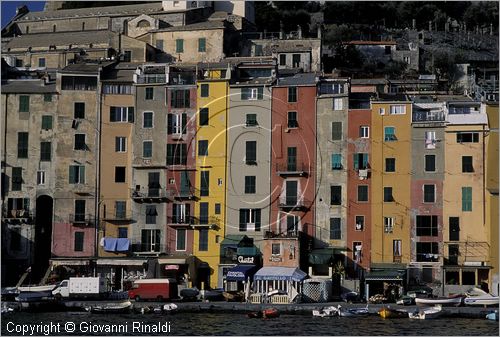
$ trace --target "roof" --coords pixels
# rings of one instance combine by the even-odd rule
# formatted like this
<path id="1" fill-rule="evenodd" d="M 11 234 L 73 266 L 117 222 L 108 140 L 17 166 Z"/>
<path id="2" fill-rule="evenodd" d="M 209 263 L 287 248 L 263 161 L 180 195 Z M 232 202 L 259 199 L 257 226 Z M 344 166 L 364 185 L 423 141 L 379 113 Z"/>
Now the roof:
<path id="1" fill-rule="evenodd" d="M 374 101 L 381 101 L 400 102 L 409 102 L 410 100 L 408 96 L 403 94 L 389 94 L 379 93 L 378 98 L 375 98 Z"/>
<path id="2" fill-rule="evenodd" d="M 89 44 L 110 43 L 111 39 L 116 37 L 117 33 L 107 30 L 99 30 L 97 31 L 84 31 L 70 32 L 42 33 L 22 35 L 12 39 L 5 47 L 6 48 L 48 47 L 51 45 L 61 46 L 62 45 L 74 45 Z"/>
<path id="3" fill-rule="evenodd" d="M 289 280 L 297 282 L 304 280 L 307 276 L 307 274 L 298 268 L 288 267 L 262 267 L 254 276 L 254 281 L 261 280 Z"/>
<path id="4" fill-rule="evenodd" d="M 114 69 L 109 71 L 108 71 L 101 77 L 102 81 L 109 82 L 132 82 L 133 80 L 133 76 L 135 72 L 135 70 L 120 70 Z"/>
<path id="5" fill-rule="evenodd" d="M 54 83 L 48 84 L 44 84 L 43 80 L 34 79 L 36 80 L 10 80 L 2 83 L 2 94 L 9 93 L 56 93 L 56 84 Z"/>
<path id="6" fill-rule="evenodd" d="M 87 64 L 89 63 L 81 63 L 71 64 L 67 66 L 61 70 L 61 73 L 93 73 L 97 74 L 100 68 L 104 68 L 109 65 L 113 64 L 115 62 L 104 62 L 99 64 L 95 63 Z"/>
<path id="7" fill-rule="evenodd" d="M 45 11 L 29 12 L 18 21 L 23 21 L 55 19 L 59 19 L 71 17 L 74 18 L 80 17 L 99 16 L 122 15 L 139 15 L 163 11 L 162 2 L 156 2 L 154 3 L 148 3 L 129 5 L 115 6 L 97 7 L 73 9 L 69 9 L 52 11 Z"/>
<path id="8" fill-rule="evenodd" d="M 317 75 L 314 73 L 298 73 L 293 76 L 283 77 L 278 78 L 276 87 L 277 86 L 314 86 L 316 83 Z"/>
<path id="9" fill-rule="evenodd" d="M 245 86 L 255 86 L 270 85 L 276 80 L 273 78 L 258 78 L 254 79 L 238 79 L 235 81 L 230 83 L 231 88 L 232 87 Z"/>
<path id="10" fill-rule="evenodd" d="M 396 45 L 396 41 L 366 41 L 356 40 L 354 41 L 349 41 L 345 44 L 354 45 Z"/>
<path id="11" fill-rule="evenodd" d="M 198 30 L 217 29 L 224 29 L 225 25 L 223 21 L 204 21 L 206 22 L 202 22 L 180 26 L 174 26 L 166 28 L 152 30 L 149 32 L 164 32 L 185 31 L 194 31 Z"/>
<path id="12" fill-rule="evenodd" d="M 355 78 L 351 79 L 351 86 L 356 85 L 385 85 L 387 81 L 387 80 L 383 78 L 369 79 L 353 79 Z"/>
<path id="13" fill-rule="evenodd" d="M 469 114 L 448 114 L 447 120 L 449 124 L 460 125 L 479 125 L 488 124 L 488 119 L 486 114 L 484 113 L 473 113 Z"/>

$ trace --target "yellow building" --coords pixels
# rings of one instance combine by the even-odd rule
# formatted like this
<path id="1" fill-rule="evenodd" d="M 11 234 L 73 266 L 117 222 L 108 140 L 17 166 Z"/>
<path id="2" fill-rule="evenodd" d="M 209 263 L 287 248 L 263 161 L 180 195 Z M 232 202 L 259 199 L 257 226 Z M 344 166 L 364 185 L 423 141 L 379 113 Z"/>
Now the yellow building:
<path id="1" fill-rule="evenodd" d="M 498 296 L 499 290 L 498 286 L 499 272 L 499 201 L 498 197 L 499 189 L 499 139 L 498 135 L 499 119 L 499 114 L 498 103 L 494 104 L 484 104 L 489 124 L 489 132 L 485 138 L 487 159 L 486 164 L 486 198 L 485 202 L 486 212 L 486 225 L 489 230 L 490 261 L 491 271 L 490 269 L 489 287 L 490 291 Z"/>
<path id="2" fill-rule="evenodd" d="M 198 267 L 196 287 L 217 287 L 219 277 L 220 243 L 223 239 L 225 230 L 226 164 L 226 137 L 228 94 L 229 87 L 228 82 L 225 78 L 225 71 L 209 71 L 204 79 L 198 81 L 198 87 L 197 104 L 199 109 L 197 114 L 196 175 L 196 186 L 199 190 L 199 199 L 195 206 L 196 221 L 194 237 L 193 253 L 201 262 Z"/>
<path id="3" fill-rule="evenodd" d="M 372 152 L 369 159 L 372 181 L 371 201 L 372 205 L 372 221 L 371 266 L 372 271 L 377 264 L 406 264 L 410 262 L 410 213 L 411 201 L 410 197 L 411 183 L 411 126 L 412 104 L 404 98 L 394 97 L 385 101 L 381 100 L 372 102 L 372 120 L 371 129 Z"/>

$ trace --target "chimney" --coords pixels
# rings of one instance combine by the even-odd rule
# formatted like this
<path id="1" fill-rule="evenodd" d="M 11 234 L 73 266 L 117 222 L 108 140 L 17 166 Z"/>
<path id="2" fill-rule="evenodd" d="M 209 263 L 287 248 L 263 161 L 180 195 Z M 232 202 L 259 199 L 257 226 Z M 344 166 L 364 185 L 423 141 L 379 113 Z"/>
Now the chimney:
<path id="1" fill-rule="evenodd" d="M 428 26 L 430 32 L 431 30 L 432 32 L 432 21 L 429 21 L 429 28 Z"/>
<path id="2" fill-rule="evenodd" d="M 302 39 L 302 29 L 300 25 L 297 25 L 298 37 L 300 39 Z"/>
<path id="3" fill-rule="evenodd" d="M 416 30 L 416 19 L 412 19 L 412 29 L 415 30 Z"/>

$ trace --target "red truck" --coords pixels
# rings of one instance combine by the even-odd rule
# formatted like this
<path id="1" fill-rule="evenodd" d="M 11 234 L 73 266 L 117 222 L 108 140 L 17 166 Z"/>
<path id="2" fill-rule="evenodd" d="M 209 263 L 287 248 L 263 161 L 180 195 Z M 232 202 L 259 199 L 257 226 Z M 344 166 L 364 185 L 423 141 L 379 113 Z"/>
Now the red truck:
<path id="1" fill-rule="evenodd" d="M 154 300 L 161 301 L 178 297 L 177 290 L 177 282 L 173 279 L 163 278 L 165 279 L 142 279 L 134 281 L 132 288 L 129 292 L 129 298 L 134 299 L 137 301 L 144 300 Z"/>

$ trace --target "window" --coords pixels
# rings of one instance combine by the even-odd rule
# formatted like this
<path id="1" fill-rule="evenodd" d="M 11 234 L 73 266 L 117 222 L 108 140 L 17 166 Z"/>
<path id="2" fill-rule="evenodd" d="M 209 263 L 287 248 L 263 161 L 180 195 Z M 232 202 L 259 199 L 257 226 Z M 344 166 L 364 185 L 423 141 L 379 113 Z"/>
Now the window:
<path id="1" fill-rule="evenodd" d="M 331 123 L 332 133 L 332 140 L 342 140 L 342 122 L 333 122 Z"/>
<path id="2" fill-rule="evenodd" d="M 255 194 L 256 192 L 256 177 L 254 176 L 245 176 L 245 194 Z"/>
<path id="3" fill-rule="evenodd" d="M 357 198 L 358 202 L 367 202 L 368 200 L 368 185 L 358 185 Z"/>
<path id="4" fill-rule="evenodd" d="M 190 108 L 190 92 L 191 91 L 187 90 L 177 89 L 179 90 L 173 90 L 170 92 L 171 102 L 171 108 Z"/>
<path id="5" fill-rule="evenodd" d="M 425 155 L 425 171 L 428 172 L 435 172 L 436 170 L 435 159 L 435 155 Z"/>
<path id="6" fill-rule="evenodd" d="M 77 252 L 83 252 L 84 244 L 84 235 L 85 233 L 81 231 L 78 231 L 74 233 L 74 251 Z"/>
<path id="7" fill-rule="evenodd" d="M 297 116 L 297 112 L 295 111 L 289 111 L 288 114 L 288 124 L 287 122 L 288 128 L 297 128 L 298 126 Z"/>
<path id="8" fill-rule="evenodd" d="M 280 54 L 279 57 L 279 65 L 281 66 L 285 66 L 286 64 L 286 54 Z"/>
<path id="9" fill-rule="evenodd" d="M 80 200 L 82 199 L 78 200 L 75 200 L 74 205 L 74 221 L 77 222 L 85 222 L 86 204 L 86 200 Z"/>
<path id="10" fill-rule="evenodd" d="M 293 68 L 298 68 L 300 67 L 301 59 L 301 55 L 299 54 L 292 54 L 292 60 Z"/>
<path id="11" fill-rule="evenodd" d="M 362 138 L 369 138 L 369 126 L 360 126 L 359 131 L 359 137 Z"/>
<path id="12" fill-rule="evenodd" d="M 152 128 L 153 126 L 153 112 L 143 112 L 143 128 Z"/>
<path id="13" fill-rule="evenodd" d="M 29 96 L 25 95 L 20 95 L 19 98 L 19 112 L 29 112 L 30 98 Z"/>
<path id="14" fill-rule="evenodd" d="M 156 42 L 156 48 L 162 50 L 163 50 L 164 46 L 164 41 L 161 39 L 157 39 Z"/>
<path id="15" fill-rule="evenodd" d="M 156 224 L 156 219 L 158 215 L 157 210 L 155 205 L 146 205 L 146 211 L 145 224 Z"/>
<path id="16" fill-rule="evenodd" d="M 246 126 L 248 127 L 257 126 L 258 124 L 257 119 L 257 115 L 255 114 L 246 114 Z"/>
<path id="17" fill-rule="evenodd" d="M 200 93 L 201 97 L 209 97 L 209 84 L 201 84 L 200 89 Z"/>
<path id="18" fill-rule="evenodd" d="M 332 154 L 331 165 L 332 170 L 338 170 L 343 168 L 342 163 L 342 155 L 340 154 Z"/>
<path id="19" fill-rule="evenodd" d="M 48 93 L 50 94 L 44 94 L 44 102 L 52 102 L 52 94 Z"/>
<path id="20" fill-rule="evenodd" d="M 120 183 L 125 182 L 126 178 L 126 167 L 120 166 L 116 166 L 115 169 L 115 182 Z"/>
<path id="21" fill-rule="evenodd" d="M 221 214 L 221 204 L 219 203 L 215 203 L 214 208 L 214 213 L 217 214 Z"/>
<path id="22" fill-rule="evenodd" d="M 353 169 L 355 170 L 366 169 L 368 168 L 369 154 L 365 153 L 357 153 L 353 154 Z"/>
<path id="23" fill-rule="evenodd" d="M 256 158 L 257 154 L 256 153 L 257 148 L 255 147 L 257 146 L 256 141 L 247 141 L 246 144 L 245 160 L 246 164 L 250 165 L 254 165 L 257 163 Z"/>
<path id="24" fill-rule="evenodd" d="M 449 241 L 459 241 L 460 237 L 460 232 L 459 217 L 449 217 Z"/>
<path id="25" fill-rule="evenodd" d="M 70 165 L 69 168 L 69 183 L 72 184 L 85 184 L 85 166 L 81 165 Z"/>
<path id="26" fill-rule="evenodd" d="M 393 256 L 396 257 L 401 257 L 402 255 L 402 240 L 393 240 Z"/>
<path id="27" fill-rule="evenodd" d="M 20 167 L 12 167 L 12 191 L 21 191 L 22 189 L 22 185 L 23 181 L 22 176 L 22 168 Z"/>
<path id="28" fill-rule="evenodd" d="M 81 102 L 75 102 L 74 105 L 74 119 L 84 119 L 85 117 L 85 103 Z"/>
<path id="29" fill-rule="evenodd" d="M 115 217 L 118 219 L 125 219 L 126 217 L 126 201 L 115 201 Z"/>
<path id="30" fill-rule="evenodd" d="M 435 149 L 436 147 L 436 135 L 435 131 L 426 131 L 425 134 L 425 148 L 428 149 Z"/>
<path id="31" fill-rule="evenodd" d="M 419 236 L 438 236 L 438 216 L 434 215 L 417 215 L 416 218 L 416 235 Z"/>
<path id="32" fill-rule="evenodd" d="M 423 201 L 427 203 L 434 203 L 435 201 L 435 185 L 428 185 L 424 184 L 423 187 L 424 196 L 424 200 Z"/>
<path id="33" fill-rule="evenodd" d="M 21 59 L 16 59 L 15 64 L 16 67 L 23 67 L 23 60 Z"/>
<path id="34" fill-rule="evenodd" d="M 439 260 L 439 246 L 437 242 L 417 242 L 416 245 L 416 258 L 417 262 L 438 262 Z"/>
<path id="35" fill-rule="evenodd" d="M 384 198 L 384 202 L 393 202 L 394 200 L 392 193 L 392 187 L 384 187 L 383 193 Z"/>
<path id="36" fill-rule="evenodd" d="M 18 132 L 17 157 L 20 158 L 28 158 L 28 142 L 29 134 L 26 132 Z"/>
<path id="37" fill-rule="evenodd" d="M 190 212 L 190 205 L 188 204 L 173 204 L 172 209 L 172 219 L 173 223 L 179 223 L 177 224 L 187 223 L 191 223 Z"/>
<path id="38" fill-rule="evenodd" d="M 126 227 L 118 227 L 118 238 L 128 238 L 128 228 Z"/>
<path id="39" fill-rule="evenodd" d="M 167 133 L 179 136 L 182 134 L 186 134 L 187 132 L 187 114 L 183 113 L 181 114 L 167 114 Z"/>
<path id="40" fill-rule="evenodd" d="M 45 115 L 43 116 L 42 117 L 42 128 L 43 130 L 47 130 L 52 129 L 53 125 L 53 117 L 49 115 Z"/>
<path id="41" fill-rule="evenodd" d="M 114 106 L 110 107 L 110 122 L 130 122 L 130 123 L 134 122 L 134 107 L 117 107 Z"/>
<path id="42" fill-rule="evenodd" d="M 411 64 L 410 57 L 408 56 L 404 56 L 403 59 L 404 62 L 408 64 Z"/>
<path id="43" fill-rule="evenodd" d="M 334 98 L 333 101 L 333 108 L 335 111 L 342 110 L 343 108 L 343 99 L 341 98 Z"/>
<path id="44" fill-rule="evenodd" d="M 41 142 L 40 145 L 40 161 L 51 161 L 51 142 Z"/>
<path id="45" fill-rule="evenodd" d="M 208 154 L 208 140 L 199 140 L 198 143 L 198 155 L 201 156 L 207 156 Z"/>
<path id="46" fill-rule="evenodd" d="M 393 232 L 394 222 L 394 218 L 390 217 L 384 217 L 384 232 L 387 233 L 391 233 Z"/>
<path id="47" fill-rule="evenodd" d="M 335 217 L 334 218 L 330 218 L 330 240 L 341 240 L 341 218 Z"/>
<path id="48" fill-rule="evenodd" d="M 384 140 L 387 141 L 396 141 L 397 139 L 395 135 L 395 127 L 385 127 L 384 130 Z"/>
<path id="49" fill-rule="evenodd" d="M 183 49 L 184 44 L 184 40 L 182 39 L 178 39 L 174 40 L 176 41 L 176 53 L 180 53 L 184 52 L 184 47 Z"/>
<path id="50" fill-rule="evenodd" d="M 239 225 L 239 231 L 260 231 L 261 227 L 261 209 L 239 209 L 240 214 Z"/>
<path id="51" fill-rule="evenodd" d="M 74 90 L 91 91 L 95 91 L 97 88 L 97 77 L 81 76 L 62 76 L 61 84 L 62 90 Z"/>
<path id="52" fill-rule="evenodd" d="M 200 229 L 199 232 L 199 251 L 208 251 L 208 229 Z"/>
<path id="53" fill-rule="evenodd" d="M 287 171 L 292 172 L 298 171 L 297 170 L 297 148 L 295 147 L 288 147 L 287 150 Z"/>
<path id="54" fill-rule="evenodd" d="M 281 243 L 272 243 L 272 255 L 281 255 Z"/>
<path id="55" fill-rule="evenodd" d="M 153 142 L 150 140 L 146 140 L 148 141 L 143 141 L 143 158 L 151 158 L 153 155 Z"/>
<path id="56" fill-rule="evenodd" d="M 125 50 L 124 53 L 123 58 L 123 62 L 131 62 L 131 59 L 132 51 L 128 50 Z"/>
<path id="57" fill-rule="evenodd" d="M 299 226 L 298 219 L 300 219 L 296 216 L 292 215 L 287 215 L 286 218 L 286 223 L 287 233 L 295 235 L 298 233 L 298 224 Z"/>
<path id="58" fill-rule="evenodd" d="M 263 54 L 263 46 L 261 45 L 255 45 L 254 48 L 254 56 L 262 56 Z"/>
<path id="59" fill-rule="evenodd" d="M 297 102 L 297 87 L 288 87 L 288 102 Z"/>
<path id="60" fill-rule="evenodd" d="M 124 94 L 131 95 L 132 93 L 132 85 L 118 84 L 103 84 L 103 94 Z"/>
<path id="61" fill-rule="evenodd" d="M 159 252 L 161 248 L 161 230 L 157 229 L 145 229 L 141 230 L 141 250 L 144 252 Z"/>
<path id="62" fill-rule="evenodd" d="M 385 172 L 395 172 L 395 158 L 385 158 Z"/>
<path id="63" fill-rule="evenodd" d="M 355 230 L 358 231 L 362 231 L 364 230 L 365 216 L 361 215 L 357 215 L 356 217 L 355 215 Z"/>
<path id="64" fill-rule="evenodd" d="M 331 186 L 331 205 L 341 205 L 342 201 L 342 187 L 337 185 L 335 186 Z"/>
<path id="65" fill-rule="evenodd" d="M 209 112 L 208 108 L 201 108 L 199 112 L 199 124 L 200 126 L 204 126 L 209 125 Z"/>
<path id="66" fill-rule="evenodd" d="M 199 205 L 199 220 L 200 224 L 208 224 L 209 222 L 209 203 L 207 202 L 200 202 Z"/>
<path id="67" fill-rule="evenodd" d="M 257 88 L 242 88 L 241 91 L 241 100 L 262 100 L 263 98 L 263 87 L 259 87 Z"/>
<path id="68" fill-rule="evenodd" d="M 87 150 L 86 141 L 86 135 L 84 134 L 75 134 L 74 137 L 74 150 Z"/>
<path id="69" fill-rule="evenodd" d="M 479 141 L 479 133 L 475 132 L 458 132 L 456 137 L 457 141 L 457 143 L 470 143 L 470 142 L 474 143 L 478 143 Z"/>
<path id="70" fill-rule="evenodd" d="M 473 157 L 471 156 L 462 156 L 462 172 L 467 173 L 474 172 L 473 165 Z"/>
<path id="71" fill-rule="evenodd" d="M 186 229 L 182 228 L 177 228 L 176 231 L 176 250 L 179 251 L 185 251 L 186 249 Z"/>
<path id="72" fill-rule="evenodd" d="M 181 144 L 175 143 L 177 144 L 167 144 L 167 165 L 186 165 L 187 159 L 187 145 L 185 144 Z"/>
<path id="73" fill-rule="evenodd" d="M 46 177 L 46 172 L 44 171 L 37 171 L 37 185 L 45 185 Z"/>
<path id="74" fill-rule="evenodd" d="M 45 67 L 46 65 L 45 58 L 39 58 L 38 61 L 38 67 Z"/>
<path id="75" fill-rule="evenodd" d="M 126 137 L 115 137 L 115 152 L 126 152 Z"/>
<path id="76" fill-rule="evenodd" d="M 160 173 L 158 172 L 148 172 L 148 196 L 153 197 L 158 197 L 160 194 L 161 187 L 160 182 Z"/>
<path id="77" fill-rule="evenodd" d="M 146 87 L 145 90 L 145 100 L 153 100 L 154 98 L 154 88 L 152 87 Z"/>
<path id="78" fill-rule="evenodd" d="M 381 115 L 385 115 L 385 108 L 379 108 L 379 114 Z"/>
<path id="79" fill-rule="evenodd" d="M 290 206 L 296 206 L 298 203 L 298 181 L 294 180 L 288 180 L 286 181 L 285 190 L 285 205 Z"/>
<path id="80" fill-rule="evenodd" d="M 198 52 L 206 52 L 206 38 L 199 38 L 198 41 Z"/>
<path id="81" fill-rule="evenodd" d="M 391 105 L 390 108 L 390 113 L 391 115 L 398 114 L 406 114 L 406 106 L 404 105 Z"/>
<path id="82" fill-rule="evenodd" d="M 209 171 L 202 171 L 200 172 L 201 176 L 201 181 L 200 192 L 200 196 L 209 196 Z"/>
<path id="83" fill-rule="evenodd" d="M 462 187 L 462 211 L 472 211 L 472 187 Z"/>

